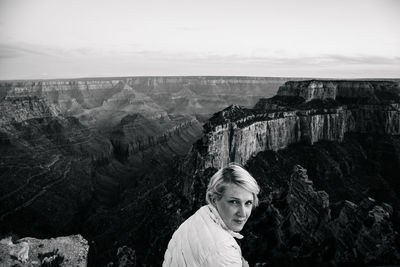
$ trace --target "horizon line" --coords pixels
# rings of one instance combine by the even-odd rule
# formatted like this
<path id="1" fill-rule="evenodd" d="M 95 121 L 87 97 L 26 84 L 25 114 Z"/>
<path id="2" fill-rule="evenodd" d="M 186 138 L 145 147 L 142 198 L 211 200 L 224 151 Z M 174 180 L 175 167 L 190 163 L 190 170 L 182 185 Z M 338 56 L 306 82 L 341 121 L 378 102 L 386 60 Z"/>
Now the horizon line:
<path id="1" fill-rule="evenodd" d="M 375 77 L 374 78 L 368 77 L 353 77 L 349 78 L 341 77 L 331 77 L 293 76 L 277 76 L 239 75 L 128 75 L 126 76 L 88 76 L 57 78 L 42 78 L 10 79 L 0 79 L 0 82 L 5 82 L 28 81 L 52 81 L 67 80 L 71 80 L 110 79 L 138 78 L 201 78 L 199 77 L 208 78 L 221 78 L 225 77 L 230 78 L 271 78 L 269 79 L 278 78 L 294 79 L 327 80 L 400 80 L 400 77 Z"/>

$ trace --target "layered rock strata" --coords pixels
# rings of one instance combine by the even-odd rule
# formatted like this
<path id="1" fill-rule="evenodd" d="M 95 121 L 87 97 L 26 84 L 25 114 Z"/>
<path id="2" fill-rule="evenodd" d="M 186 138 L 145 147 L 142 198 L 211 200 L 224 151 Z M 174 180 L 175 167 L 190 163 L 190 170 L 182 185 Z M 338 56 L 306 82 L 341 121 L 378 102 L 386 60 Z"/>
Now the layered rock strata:
<path id="1" fill-rule="evenodd" d="M 58 116 L 59 112 L 56 106 L 50 104 L 45 100 L 36 96 L 25 96 L 21 97 L 7 97 L 4 101 L 0 102 L 0 126 L 14 122 L 22 122 L 31 119 L 49 117 L 53 117 Z"/>
<path id="2" fill-rule="evenodd" d="M 281 83 L 291 79 L 287 78 L 234 77 L 200 77 L 135 77 L 56 80 L 22 81 L 0 81 L 0 101 L 7 97 L 36 96 L 42 97 L 58 107 L 63 114 L 74 115 L 78 116 L 81 121 L 92 125 L 99 121 L 107 121 L 118 115 L 119 120 L 128 113 L 136 113 L 140 112 L 148 116 L 156 117 L 165 116 L 166 112 L 180 114 L 211 114 L 234 103 L 250 107 L 261 97 L 270 97 L 275 93 L 276 89 Z M 97 114 L 106 112 L 111 114 Z"/>
<path id="3" fill-rule="evenodd" d="M 268 103 L 275 103 L 281 110 L 270 110 L 271 105 L 258 104 L 255 109 L 248 109 L 233 105 L 213 116 L 205 126 L 205 136 L 195 145 L 193 153 L 197 155 L 197 168 L 204 169 L 211 167 L 219 168 L 232 161 L 245 164 L 249 158 L 264 150 L 272 150 L 276 151 L 284 148 L 291 144 L 302 142 L 312 144 L 321 140 L 342 141 L 346 133 L 362 133 L 396 135 L 400 135 L 400 102 L 380 102 L 373 104 L 344 104 L 336 101 L 332 107 L 325 108 L 323 103 L 312 103 L 316 107 L 306 108 L 298 104 L 294 105 L 290 103 L 291 99 L 282 98 L 278 104 L 272 98 Z M 368 83 L 346 82 L 349 88 L 357 88 L 356 93 L 349 93 L 352 97 L 370 95 L 371 88 Z M 293 89 L 295 83 L 289 82 L 280 89 L 281 94 L 290 94 L 288 88 L 294 90 L 292 94 L 298 96 L 303 94 L 301 90 L 297 92 Z M 384 82 L 379 88 L 384 91 L 400 92 L 400 90 L 390 82 L 388 88 Z M 313 84 L 322 85 L 327 84 L 336 88 L 341 85 L 334 82 L 311 82 L 310 86 L 305 89 L 310 90 L 314 88 Z M 311 94 L 321 96 L 321 102 L 325 95 L 337 97 L 329 91 Z M 297 87 L 303 88 L 301 81 Z M 303 99 L 299 104 L 307 102 Z M 327 88 L 322 86 L 321 90 Z M 260 110 L 260 106 L 265 108 Z"/>
<path id="4" fill-rule="evenodd" d="M 364 81 L 326 80 L 309 80 L 305 81 L 291 81 L 287 82 L 278 89 L 277 96 L 287 96 L 300 97 L 307 101 L 318 99 L 322 100 L 327 99 L 348 98 L 369 99 L 372 101 L 381 100 L 388 96 L 395 97 L 393 100 L 398 100 L 399 96 L 399 87 L 398 83 L 391 81 Z"/>

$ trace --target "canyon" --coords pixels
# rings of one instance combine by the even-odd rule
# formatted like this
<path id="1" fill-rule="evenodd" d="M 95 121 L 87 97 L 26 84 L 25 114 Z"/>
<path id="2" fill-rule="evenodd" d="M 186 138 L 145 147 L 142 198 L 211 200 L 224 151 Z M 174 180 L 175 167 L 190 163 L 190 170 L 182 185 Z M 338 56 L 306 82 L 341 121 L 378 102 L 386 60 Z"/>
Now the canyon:
<path id="1" fill-rule="evenodd" d="M 136 265 L 159 266 L 168 241 L 176 227 L 204 203 L 204 193 L 209 179 L 216 170 L 233 161 L 241 164 L 252 173 L 261 186 L 260 203 L 244 229 L 243 254 L 252 266 L 336 266 L 344 264 L 399 264 L 400 184 L 397 178 L 400 166 L 400 89 L 398 80 L 314 80 L 279 78 L 236 77 L 130 77 L 43 81 L 0 81 L 0 220 L 1 236 L 10 233 L 41 238 L 80 234 L 90 242 L 88 264 L 92 266 L 105 265 L 110 262 L 118 263 L 122 255 L 133 257 Z"/>

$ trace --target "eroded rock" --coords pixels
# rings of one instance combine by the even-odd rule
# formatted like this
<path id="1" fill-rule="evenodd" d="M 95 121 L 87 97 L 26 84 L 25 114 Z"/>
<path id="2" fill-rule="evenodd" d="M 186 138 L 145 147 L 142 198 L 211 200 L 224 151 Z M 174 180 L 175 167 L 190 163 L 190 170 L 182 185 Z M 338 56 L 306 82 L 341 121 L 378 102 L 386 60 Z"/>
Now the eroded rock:
<path id="1" fill-rule="evenodd" d="M 27 237 L 18 240 L 14 242 L 9 237 L 0 241 L 0 265 L 4 266 L 80 266 L 82 267 L 87 266 L 87 259 L 89 247 L 88 242 L 80 235 L 74 235 L 72 236 L 60 237 L 48 239 L 39 239 Z"/>

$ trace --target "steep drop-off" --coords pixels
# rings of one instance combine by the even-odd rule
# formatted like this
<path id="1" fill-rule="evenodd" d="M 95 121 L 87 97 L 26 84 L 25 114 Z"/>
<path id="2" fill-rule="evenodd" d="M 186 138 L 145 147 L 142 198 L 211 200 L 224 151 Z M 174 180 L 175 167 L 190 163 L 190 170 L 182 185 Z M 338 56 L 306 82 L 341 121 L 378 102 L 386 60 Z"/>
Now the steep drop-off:
<path id="1" fill-rule="evenodd" d="M 220 112 L 216 113 L 205 125 L 205 135 L 201 141 L 197 142 L 193 157 L 196 157 L 196 168 L 221 167 L 232 161 L 244 164 L 259 152 L 266 150 L 277 150 L 285 148 L 291 144 L 302 142 L 312 144 L 321 140 L 342 141 L 346 133 L 359 133 L 400 135 L 400 103 L 395 96 L 399 96 L 400 90 L 396 82 L 386 82 L 378 86 L 380 91 L 390 91 L 393 96 L 390 102 L 373 97 L 376 103 L 356 103 L 361 98 L 368 94 L 365 91 L 371 91 L 369 83 L 346 82 L 349 88 L 354 83 L 357 89 L 355 93 L 351 93 L 351 97 L 360 97 L 353 99 L 338 99 L 332 98 L 324 102 L 325 92 L 311 95 L 324 95 L 319 99 L 309 102 L 302 97 L 293 104 L 293 97 L 299 97 L 295 93 L 287 97 L 282 97 L 282 91 L 289 95 L 287 87 L 296 89 L 306 82 L 301 82 L 296 86 L 296 82 L 288 82 L 278 90 L 278 98 L 264 99 L 257 103 L 254 109 L 248 109 L 233 105 Z M 332 82 L 319 82 L 313 81 L 310 83 L 323 84 L 327 83 L 336 88 L 340 86 Z M 314 87 L 310 85 L 303 94 L 308 94 Z M 330 96 L 336 97 L 336 95 L 326 93 Z M 361 85 L 365 87 L 363 92 Z"/>
<path id="2" fill-rule="evenodd" d="M 91 179 L 93 163 L 104 158 L 108 158 L 112 153 L 111 143 L 96 133 L 81 125 L 77 119 L 62 117 L 42 99 L 38 97 L 15 97 L 1 102 L 0 107 L 1 116 L 0 133 L 0 178 L 1 182 L 0 193 L 0 224 L 3 233 L 9 231 L 27 235 L 32 234 L 47 236 L 51 233 L 59 234 L 72 219 L 77 211 L 89 202 L 92 197 L 93 185 Z"/>

